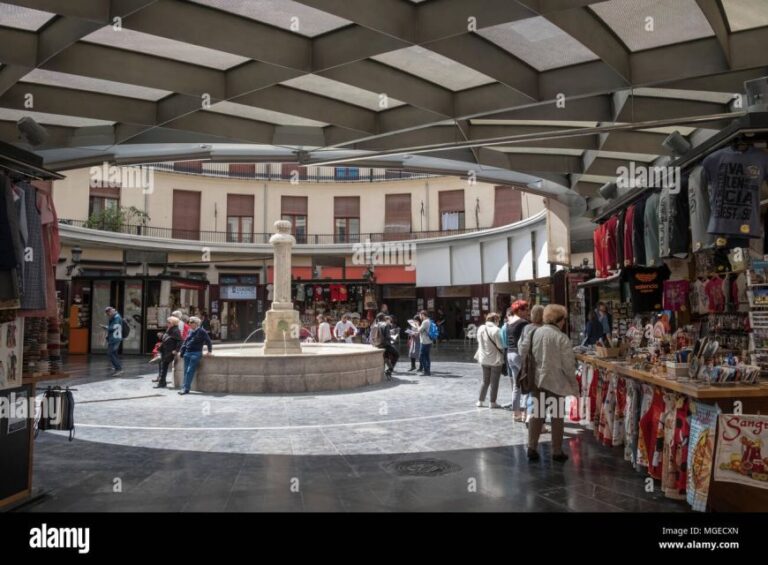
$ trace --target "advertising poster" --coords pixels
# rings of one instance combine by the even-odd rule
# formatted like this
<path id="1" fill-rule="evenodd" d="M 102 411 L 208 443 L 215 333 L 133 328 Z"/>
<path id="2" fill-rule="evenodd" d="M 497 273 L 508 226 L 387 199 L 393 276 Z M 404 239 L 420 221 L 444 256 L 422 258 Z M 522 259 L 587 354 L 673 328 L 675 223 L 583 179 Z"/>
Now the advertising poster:
<path id="1" fill-rule="evenodd" d="M 768 490 L 768 417 L 755 415 L 728 415 L 724 414 L 719 416 L 719 423 L 717 437 L 714 481 L 738 483 Z"/>
<path id="2" fill-rule="evenodd" d="M 14 388 L 20 386 L 22 381 L 22 358 L 23 336 L 23 318 L 15 318 L 14 320 L 0 324 L 0 390 L 10 388 Z"/>
<path id="3" fill-rule="evenodd" d="M 137 353 L 140 351 L 143 334 L 142 301 L 143 286 L 142 281 L 127 281 L 125 284 L 125 297 L 122 315 L 124 319 L 130 327 L 130 333 L 123 339 L 123 353 Z"/>
<path id="4" fill-rule="evenodd" d="M 719 409 L 715 406 L 709 405 L 696 401 L 692 406 L 692 415 L 687 467 L 687 500 L 694 510 L 705 512 L 709 493 L 709 485 L 714 457 L 715 431 Z"/>

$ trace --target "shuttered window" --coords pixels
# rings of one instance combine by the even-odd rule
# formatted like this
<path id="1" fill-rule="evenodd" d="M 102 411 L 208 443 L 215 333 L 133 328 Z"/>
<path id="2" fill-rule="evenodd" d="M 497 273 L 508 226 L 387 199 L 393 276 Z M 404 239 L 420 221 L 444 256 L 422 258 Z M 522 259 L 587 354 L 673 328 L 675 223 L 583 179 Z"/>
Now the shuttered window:
<path id="1" fill-rule="evenodd" d="M 441 230 L 446 231 L 463 230 L 465 227 L 464 190 L 454 190 L 452 191 L 444 191 L 440 192 L 438 197 L 439 203 Z"/>
<path id="2" fill-rule="evenodd" d="M 495 186 L 494 214 L 494 227 L 501 226 L 520 221 L 522 218 L 522 191 L 512 186 Z"/>
<path id="3" fill-rule="evenodd" d="M 200 235 L 200 212 L 201 192 L 178 190 L 173 190 L 172 231 L 173 237 L 177 239 L 185 239 L 198 240 Z"/>
<path id="4" fill-rule="evenodd" d="M 256 165 L 247 163 L 233 163 L 229 165 L 229 175 L 235 177 L 251 178 L 255 177 L 256 171 Z"/>
<path id="5" fill-rule="evenodd" d="M 281 201 L 281 218 L 291 222 L 292 228 L 292 233 L 295 237 L 298 243 L 307 243 L 307 217 L 308 201 L 307 197 L 289 196 L 282 196 Z"/>
<path id="6" fill-rule="evenodd" d="M 464 197 L 464 190 L 453 190 L 451 191 L 445 191 L 439 192 L 439 204 L 440 214 L 455 212 L 465 212 Z"/>
<path id="7" fill-rule="evenodd" d="M 334 217 L 339 218 L 360 218 L 360 198 L 356 196 L 352 197 L 334 197 Z"/>
<path id="8" fill-rule="evenodd" d="M 227 194 L 227 242 L 234 242 L 249 243 L 253 242 L 253 229 L 254 199 L 254 195 L 234 194 Z"/>
<path id="9" fill-rule="evenodd" d="M 412 230 L 411 194 L 391 194 L 385 196 L 385 226 L 384 230 L 386 235 L 384 239 L 391 240 L 400 238 L 405 239 Z"/>
<path id="10" fill-rule="evenodd" d="M 254 196 L 246 194 L 227 194 L 227 216 L 253 217 L 254 213 Z"/>
<path id="11" fill-rule="evenodd" d="M 186 161 L 174 162 L 174 170 L 182 172 L 195 173 L 202 173 L 202 166 L 203 162 L 198 160 L 199 161 Z"/>
<path id="12" fill-rule="evenodd" d="M 358 243 L 360 239 L 360 197 L 334 197 L 334 231 L 336 243 Z"/>
<path id="13" fill-rule="evenodd" d="M 307 204 L 307 197 L 291 196 L 282 196 L 281 203 L 281 213 L 284 215 L 302 215 L 306 216 L 308 207 Z"/>

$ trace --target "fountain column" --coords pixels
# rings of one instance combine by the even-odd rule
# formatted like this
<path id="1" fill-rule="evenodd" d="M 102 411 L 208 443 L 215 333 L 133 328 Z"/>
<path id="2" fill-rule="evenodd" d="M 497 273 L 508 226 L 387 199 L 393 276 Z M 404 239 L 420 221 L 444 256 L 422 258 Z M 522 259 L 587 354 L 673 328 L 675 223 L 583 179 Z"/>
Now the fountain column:
<path id="1" fill-rule="evenodd" d="M 273 287 L 274 299 L 269 310 L 266 314 L 264 325 L 265 340 L 264 353 L 268 355 L 301 354 L 301 348 L 299 339 L 301 326 L 299 312 L 294 309 L 291 299 L 291 260 L 292 248 L 295 243 L 295 239 L 291 234 L 291 223 L 284 220 L 278 220 L 274 225 L 276 232 L 269 240 L 273 247 L 274 253 L 273 270 L 274 274 Z"/>

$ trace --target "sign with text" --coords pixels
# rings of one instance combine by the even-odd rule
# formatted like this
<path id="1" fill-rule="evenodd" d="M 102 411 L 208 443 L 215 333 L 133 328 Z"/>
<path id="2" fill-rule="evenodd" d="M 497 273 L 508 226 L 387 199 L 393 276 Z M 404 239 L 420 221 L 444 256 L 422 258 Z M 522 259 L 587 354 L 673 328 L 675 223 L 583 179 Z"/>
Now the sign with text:
<path id="1" fill-rule="evenodd" d="M 768 489 L 768 416 L 721 414 L 719 418 L 715 463 L 714 481 L 732 482 L 764 489 Z"/>
<path id="2" fill-rule="evenodd" d="M 239 286 L 234 285 L 230 286 L 220 286 L 220 300 L 251 300 L 257 298 L 257 286 Z"/>

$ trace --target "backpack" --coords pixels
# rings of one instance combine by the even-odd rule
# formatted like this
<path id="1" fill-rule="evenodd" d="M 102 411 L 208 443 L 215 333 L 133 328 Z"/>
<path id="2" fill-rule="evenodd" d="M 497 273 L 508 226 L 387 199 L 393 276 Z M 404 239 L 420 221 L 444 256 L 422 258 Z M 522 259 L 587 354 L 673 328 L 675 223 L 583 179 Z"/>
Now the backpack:
<path id="1" fill-rule="evenodd" d="M 522 359 L 521 368 L 517 376 L 517 384 L 522 394 L 529 394 L 535 386 L 536 380 L 536 363 L 533 351 L 533 340 L 538 327 L 531 332 L 530 339 L 530 346 L 527 355 Z"/>
<path id="2" fill-rule="evenodd" d="M 369 343 L 375 347 L 379 347 L 382 345 L 383 337 L 379 323 L 374 323 L 371 327 L 369 335 Z"/>
<path id="3" fill-rule="evenodd" d="M 67 388 L 63 390 L 60 386 L 53 387 L 49 386 L 45 392 L 42 399 L 40 409 L 40 415 L 35 432 L 35 437 L 37 437 L 40 430 L 64 430 L 69 431 L 69 441 L 73 440 L 75 431 L 74 416 L 75 401 L 71 389 Z M 50 412 L 52 405 L 56 410 L 55 414 Z"/>
<path id="4" fill-rule="evenodd" d="M 430 320 L 430 324 L 428 332 L 428 337 L 432 342 L 436 342 L 439 337 L 439 329 L 437 325 L 434 321 Z"/>
<path id="5" fill-rule="evenodd" d="M 122 318 L 121 323 L 122 339 L 126 339 L 130 334 L 130 327 L 126 320 Z"/>

